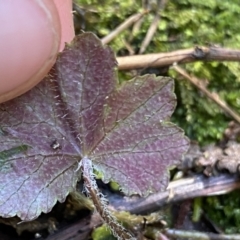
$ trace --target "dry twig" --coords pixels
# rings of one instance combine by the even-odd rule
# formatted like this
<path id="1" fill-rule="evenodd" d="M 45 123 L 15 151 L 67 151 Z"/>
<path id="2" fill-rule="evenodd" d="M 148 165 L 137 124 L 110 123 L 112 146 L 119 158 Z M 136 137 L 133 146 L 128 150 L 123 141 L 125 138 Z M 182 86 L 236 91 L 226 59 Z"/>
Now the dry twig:
<path id="1" fill-rule="evenodd" d="M 168 0 L 163 0 L 159 2 L 159 4 L 157 12 L 151 24 L 143 41 L 141 45 L 139 53 L 142 54 L 144 52 L 151 41 L 157 29 L 158 25 L 160 21 L 160 15 L 159 11 L 163 9 L 164 8 L 167 1 Z"/>
<path id="2" fill-rule="evenodd" d="M 102 37 L 102 42 L 103 44 L 107 44 L 111 41 L 123 31 L 129 27 L 135 22 L 137 21 L 144 16 L 145 13 L 146 15 L 146 12 L 142 12 L 144 13 L 138 13 L 133 15 L 128 18 L 114 30 L 108 35 L 103 38 Z"/>
<path id="3" fill-rule="evenodd" d="M 208 90 L 202 83 L 202 81 L 193 76 L 191 76 L 182 68 L 174 64 L 173 69 L 176 71 L 181 75 L 188 80 L 195 86 L 200 90 L 209 98 L 217 104 L 225 112 L 230 115 L 233 119 L 239 123 L 240 123 L 240 116 L 225 103 L 226 102 L 222 100 L 217 93 L 213 93 Z"/>
<path id="4" fill-rule="evenodd" d="M 197 47 L 189 49 L 173 51 L 173 52 L 138 55 L 121 57 L 117 57 L 118 67 L 119 70 L 127 70 L 140 69 L 148 67 L 162 67 L 171 66 L 174 62 L 181 63 L 186 63 L 198 61 L 240 61 L 240 50 L 236 50 L 218 47 L 211 46 L 209 47 Z"/>
<path id="5" fill-rule="evenodd" d="M 123 198 L 120 202 L 115 203 L 111 201 L 111 205 L 114 205 L 117 210 L 128 211 L 134 214 L 145 214 L 151 212 L 157 211 L 161 207 L 169 203 L 197 197 L 206 196 L 225 194 L 236 189 L 240 189 L 240 178 L 235 175 L 222 175 L 220 176 L 207 178 L 204 176 L 200 176 L 174 181 L 170 183 L 168 188 L 166 191 L 153 194 L 145 198 L 138 199 L 133 200 L 127 199 L 124 202 Z"/>
<path id="6" fill-rule="evenodd" d="M 151 41 L 156 31 L 160 20 L 160 16 L 159 13 L 157 13 L 152 22 L 142 43 L 140 49 L 139 53 L 142 54 L 144 52 Z"/>

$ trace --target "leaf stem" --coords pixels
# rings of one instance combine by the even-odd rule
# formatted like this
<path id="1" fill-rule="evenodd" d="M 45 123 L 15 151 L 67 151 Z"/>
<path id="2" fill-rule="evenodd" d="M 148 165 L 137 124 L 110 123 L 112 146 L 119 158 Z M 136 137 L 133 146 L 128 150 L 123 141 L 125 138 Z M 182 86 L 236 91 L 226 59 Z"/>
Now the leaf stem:
<path id="1" fill-rule="evenodd" d="M 119 224 L 110 212 L 107 207 L 107 201 L 104 196 L 99 190 L 97 186 L 93 171 L 92 162 L 88 157 L 84 157 L 81 162 L 82 164 L 82 168 L 84 183 L 86 190 L 87 193 L 91 198 L 94 204 L 97 211 L 100 215 L 104 221 L 105 221 L 115 237 L 116 237 L 120 240 L 122 239 L 127 240 L 132 240 L 137 239 L 131 235 L 123 226 Z"/>

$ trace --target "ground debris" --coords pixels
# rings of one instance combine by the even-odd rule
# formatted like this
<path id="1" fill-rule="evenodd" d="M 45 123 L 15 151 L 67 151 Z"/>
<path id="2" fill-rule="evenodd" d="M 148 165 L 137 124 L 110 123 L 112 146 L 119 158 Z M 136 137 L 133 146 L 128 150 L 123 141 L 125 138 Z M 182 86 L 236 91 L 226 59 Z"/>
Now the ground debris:
<path id="1" fill-rule="evenodd" d="M 190 169 L 197 173 L 201 172 L 207 176 L 216 175 L 218 172 L 227 171 L 230 173 L 240 173 L 240 144 L 238 140 L 240 136 L 240 125 L 234 122 L 230 122 L 227 128 L 224 133 L 224 140 L 219 144 L 214 144 L 201 148 L 196 142 L 192 142 L 189 151 L 186 153 L 180 166 L 178 166 L 178 169 L 185 171 Z"/>

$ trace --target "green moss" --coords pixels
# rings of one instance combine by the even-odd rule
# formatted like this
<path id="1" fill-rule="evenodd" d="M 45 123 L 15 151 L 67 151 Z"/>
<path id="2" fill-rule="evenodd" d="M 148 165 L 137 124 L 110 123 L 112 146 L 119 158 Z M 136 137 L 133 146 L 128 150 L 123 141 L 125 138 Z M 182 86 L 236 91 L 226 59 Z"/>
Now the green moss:
<path id="1" fill-rule="evenodd" d="M 226 233 L 231 234 L 236 233 L 240 233 L 240 197 L 239 199 L 240 191 L 238 190 L 235 191 L 226 195 L 209 197 L 203 199 L 203 205 L 202 203 L 203 210 L 208 217 L 219 227 Z"/>
<path id="2" fill-rule="evenodd" d="M 97 228 L 93 230 L 92 235 L 92 239 L 95 240 L 114 240 L 118 239 L 114 237 L 111 233 L 111 232 L 107 226 L 103 225 L 103 226 Z"/>

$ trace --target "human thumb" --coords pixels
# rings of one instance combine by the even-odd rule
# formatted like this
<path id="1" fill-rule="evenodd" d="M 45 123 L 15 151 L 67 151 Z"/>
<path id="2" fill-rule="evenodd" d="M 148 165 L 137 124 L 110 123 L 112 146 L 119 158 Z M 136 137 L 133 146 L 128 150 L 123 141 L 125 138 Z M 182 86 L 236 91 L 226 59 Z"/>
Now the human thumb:
<path id="1" fill-rule="evenodd" d="M 0 39 L 0 102 L 6 101 L 22 94 L 30 89 L 43 79 L 55 62 L 58 52 L 63 49 L 65 42 L 71 41 L 74 35 L 72 18 L 71 13 L 71 0 L 23 0 L 19 1 L 0 1 L 0 20 L 1 24 Z"/>

